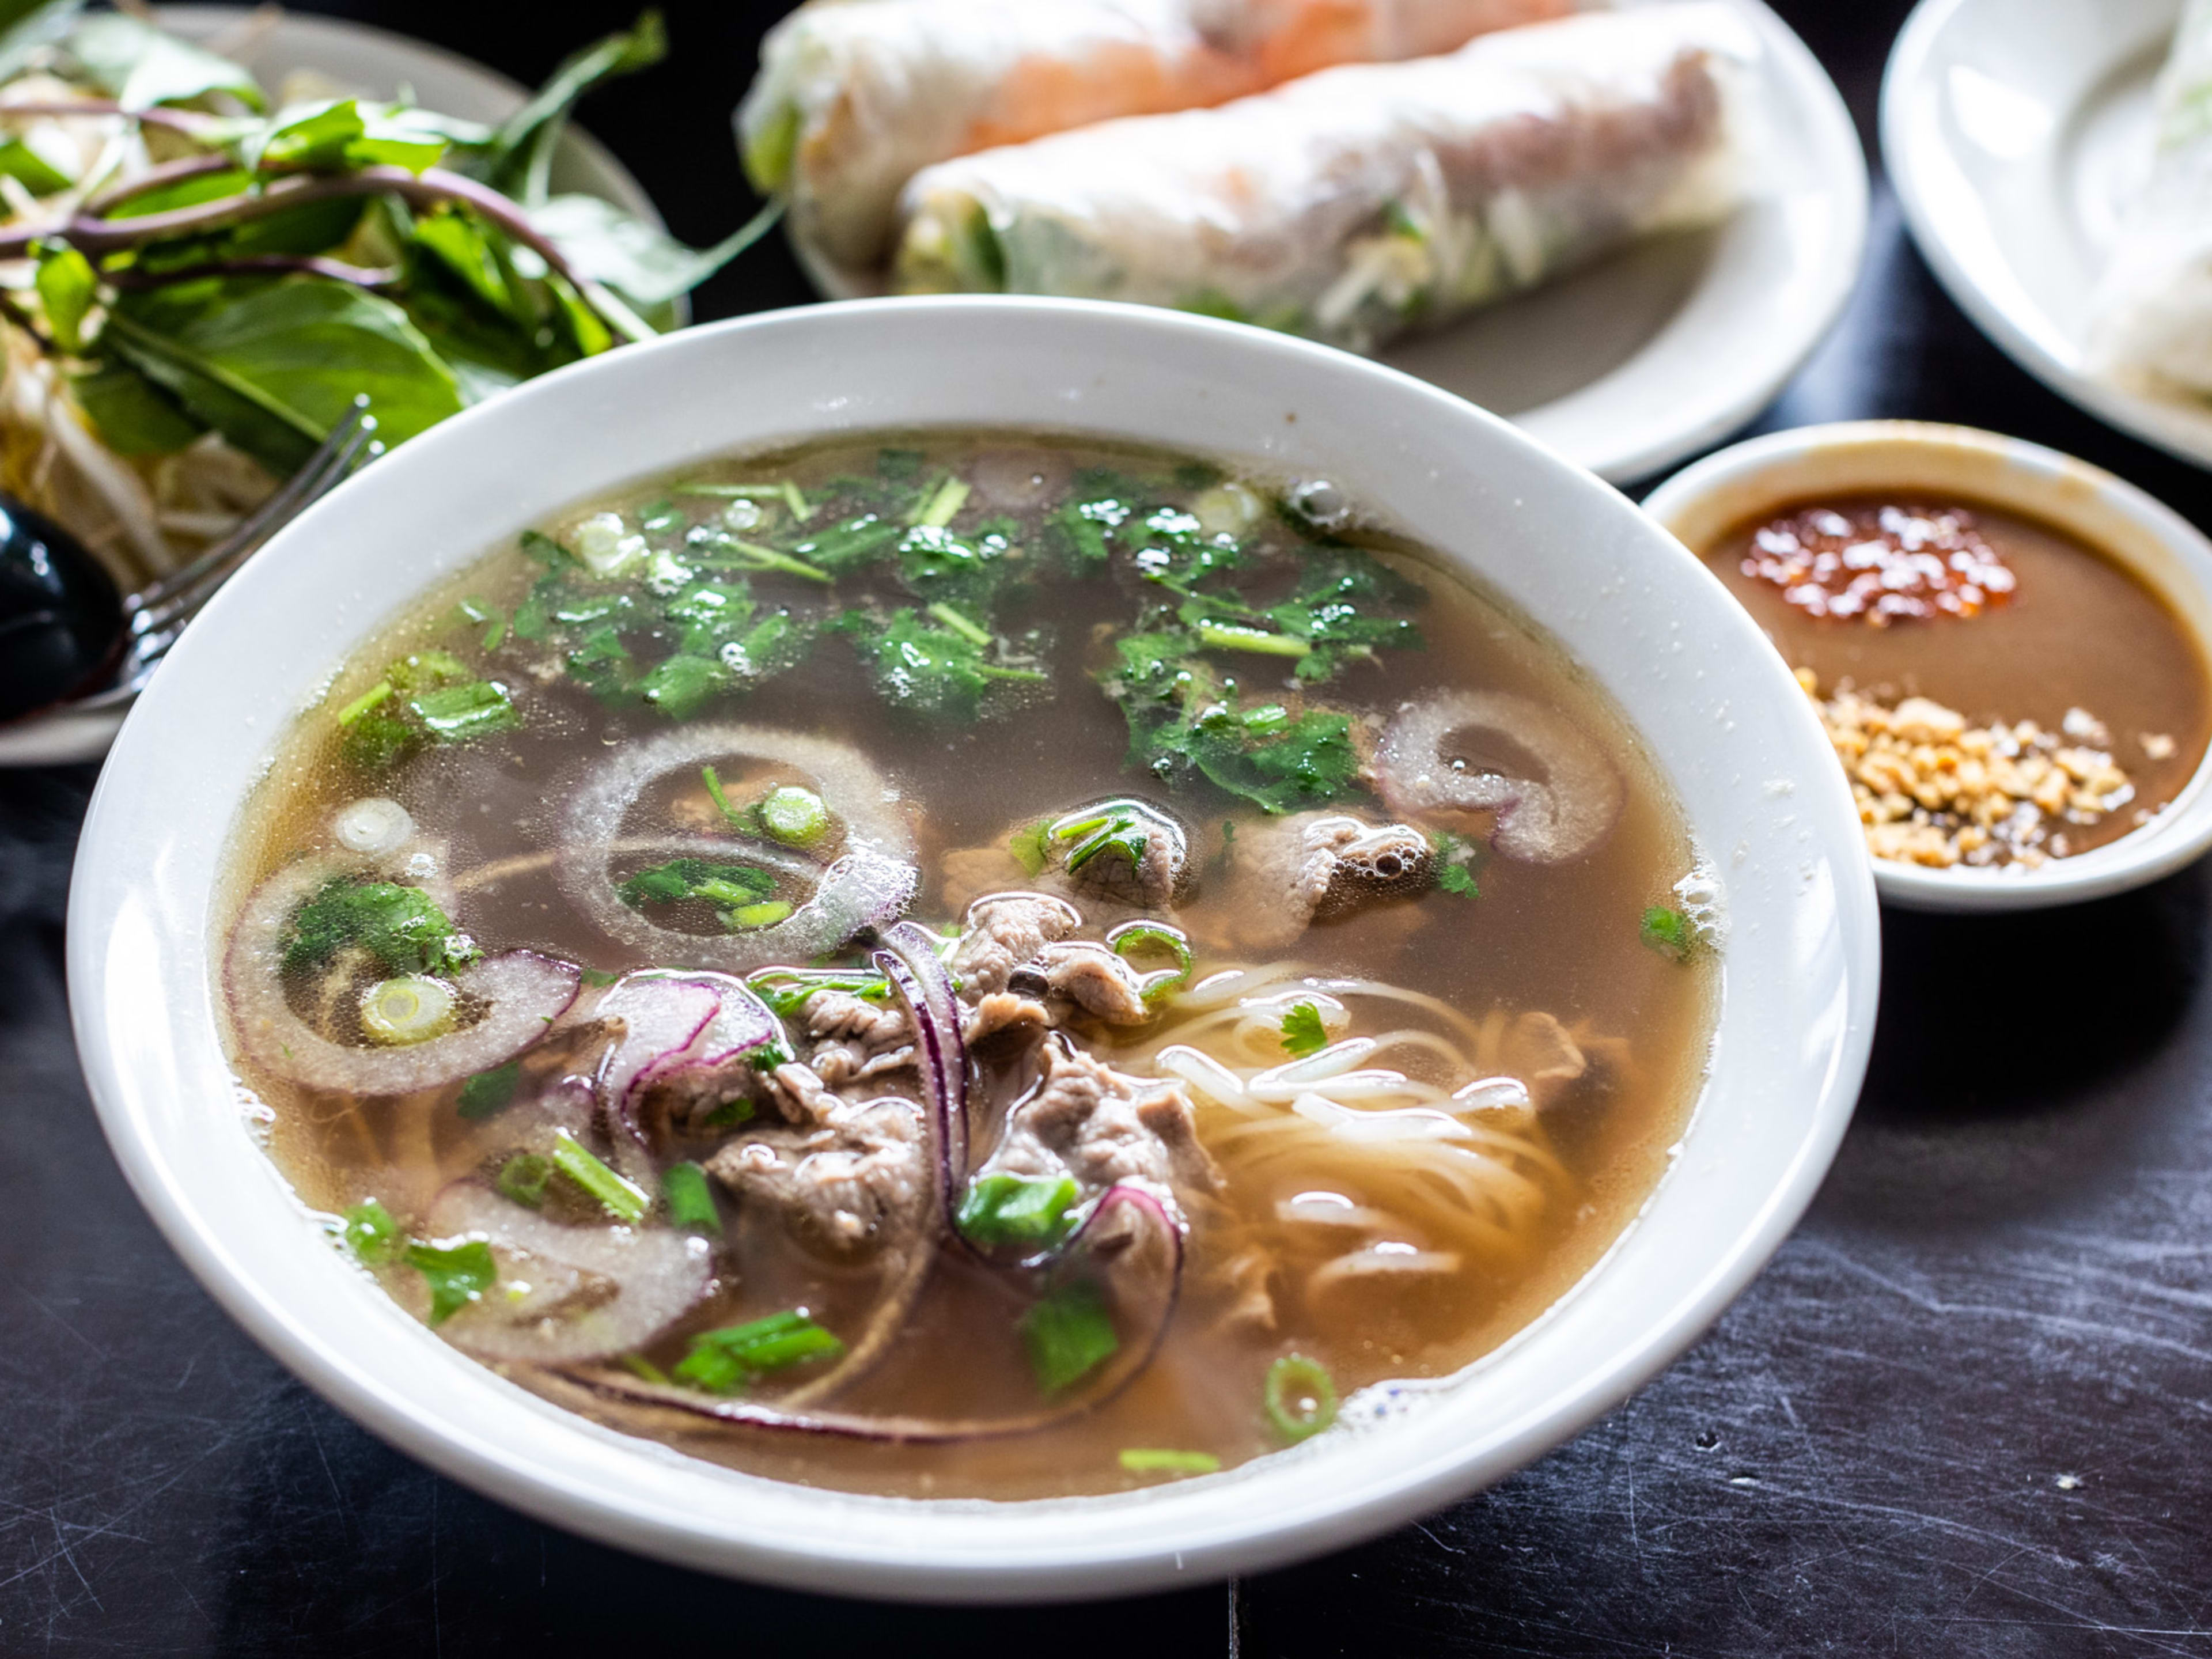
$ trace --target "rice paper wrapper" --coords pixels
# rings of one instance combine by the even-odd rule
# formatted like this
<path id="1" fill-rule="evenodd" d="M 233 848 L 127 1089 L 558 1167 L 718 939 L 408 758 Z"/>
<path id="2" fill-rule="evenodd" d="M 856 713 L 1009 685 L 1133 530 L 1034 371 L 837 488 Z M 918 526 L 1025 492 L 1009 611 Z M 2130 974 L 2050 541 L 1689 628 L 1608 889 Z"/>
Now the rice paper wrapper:
<path id="1" fill-rule="evenodd" d="M 757 187 L 787 198 L 793 236 L 817 259 L 853 272 L 878 264 L 890 251 L 899 189 L 926 165 L 1106 119 L 1216 105 L 1334 64 L 1401 59 L 1451 50 L 1481 33 L 1565 15 L 1572 0 L 814 0 L 781 21 L 763 42 L 761 69 L 737 116 L 747 168 Z"/>
<path id="2" fill-rule="evenodd" d="M 1724 5 L 1700 3 L 1595 14 L 1482 37 L 1452 54 L 1401 64 L 1336 68 L 1214 109 L 1117 121 L 948 161 L 922 172 L 908 185 L 894 284 L 904 291 L 1005 291 L 1100 298 L 1189 309 L 1283 329 L 1362 351 L 1537 285 L 1638 237 L 1718 222 L 1744 196 L 1747 86 L 1760 47 L 1747 23 Z"/>
<path id="3" fill-rule="evenodd" d="M 2155 148 L 2148 181 L 2124 215 L 2120 236 L 2093 298 L 2085 355 L 2089 372 L 2133 392 L 2171 398 L 2212 398 L 2212 0 L 2190 0 L 2156 92 Z"/>

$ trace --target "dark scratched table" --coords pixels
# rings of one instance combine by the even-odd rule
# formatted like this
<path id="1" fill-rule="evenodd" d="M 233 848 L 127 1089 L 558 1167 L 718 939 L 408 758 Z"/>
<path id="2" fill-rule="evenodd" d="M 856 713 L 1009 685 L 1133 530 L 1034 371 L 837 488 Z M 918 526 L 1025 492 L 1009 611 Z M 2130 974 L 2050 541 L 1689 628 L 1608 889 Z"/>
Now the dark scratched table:
<path id="1" fill-rule="evenodd" d="M 1886 918 L 1881 1026 L 1865 1095 L 1834 1170 L 1796 1237 L 1713 1333 L 1629 1405 L 1499 1487 L 1368 1547 L 1239 1583 L 1078 1609 L 921 1611 L 759 1590 L 656 1565 L 542 1528 L 421 1468 L 326 1407 L 243 1337 L 179 1266 L 127 1191 L 96 1130 L 66 1029 L 60 925 L 69 859 L 90 771 L 0 774 L 0 1655 L 777 1654 L 1482 1655 L 2209 1655 L 2212 1644 L 2212 878 L 2203 866 L 2117 901 L 2014 921 Z M 1930 280 L 1879 185 L 1865 276 L 1844 324 L 1759 424 L 1896 415 L 1963 421 L 2033 438 L 2102 463 L 2212 527 L 2212 479 L 2105 429 L 2046 392 L 1982 340 Z M 720 235 L 745 204 L 725 122 L 771 7 L 677 3 L 671 62 L 595 101 L 588 118 L 694 242 Z M 354 0 L 330 7 L 443 44 L 532 81 L 569 45 L 627 18 L 627 0 L 553 14 L 504 0 Z M 1783 7 L 1841 83 L 1870 146 L 1878 78 L 1903 0 L 1800 0 Z M 705 318 L 801 301 L 806 291 L 781 248 L 763 249 L 702 296 Z"/>

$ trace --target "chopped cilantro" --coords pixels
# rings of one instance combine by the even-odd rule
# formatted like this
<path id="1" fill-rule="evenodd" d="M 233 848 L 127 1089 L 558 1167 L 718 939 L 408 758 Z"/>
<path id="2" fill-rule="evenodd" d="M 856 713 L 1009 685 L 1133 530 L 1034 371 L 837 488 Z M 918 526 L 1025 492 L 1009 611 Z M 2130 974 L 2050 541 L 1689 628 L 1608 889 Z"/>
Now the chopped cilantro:
<path id="1" fill-rule="evenodd" d="M 520 1069 L 519 1062 L 510 1061 L 505 1065 L 475 1074 L 464 1082 L 458 1096 L 457 1114 L 465 1120 L 477 1121 L 495 1115 L 513 1103 L 520 1083 Z"/>
<path id="2" fill-rule="evenodd" d="M 674 1225 L 720 1233 L 722 1224 L 704 1169 L 695 1162 L 683 1161 L 672 1164 L 662 1176 L 662 1194 L 670 1220 Z"/>
<path id="3" fill-rule="evenodd" d="M 1285 1051 L 1295 1057 L 1304 1057 L 1316 1053 L 1328 1045 L 1328 1039 L 1318 1006 L 1311 1001 L 1301 1001 L 1294 1005 L 1285 1012 L 1280 1020 L 1280 1043 Z"/>
<path id="4" fill-rule="evenodd" d="M 879 692 L 895 708 L 918 714 L 972 720 L 980 713 L 983 697 L 995 682 L 1045 682 L 1048 678 L 1042 671 L 987 661 L 984 647 L 964 632 L 927 625 L 914 610 L 902 608 L 880 618 L 861 610 L 848 611 L 833 626 L 848 635 L 872 669 Z"/>
<path id="5" fill-rule="evenodd" d="M 489 1243 L 479 1238 L 446 1247 L 417 1242 L 408 1246 L 404 1260 L 422 1273 L 433 1296 L 429 1322 L 435 1326 L 467 1304 L 478 1300 L 497 1279 L 497 1267 Z"/>
<path id="6" fill-rule="evenodd" d="M 1483 850 L 1480 842 L 1446 830 L 1432 836 L 1436 887 L 1444 892 L 1469 899 L 1480 896 L 1475 872 Z"/>
<path id="7" fill-rule="evenodd" d="M 344 1212 L 342 1236 L 356 1258 L 367 1266 L 376 1267 L 391 1261 L 399 1249 L 402 1237 L 398 1224 L 380 1201 L 372 1197 Z"/>
<path id="8" fill-rule="evenodd" d="M 450 974 L 479 957 L 476 947 L 421 889 L 387 883 L 360 883 L 342 876 L 328 882 L 295 913 L 286 936 L 283 961 L 287 970 L 322 967 L 349 946 L 366 950 L 392 973 Z"/>
<path id="9" fill-rule="evenodd" d="M 1050 821 L 1042 819 L 1012 831 L 1009 838 L 1008 849 L 1028 876 L 1034 877 L 1042 872 L 1047 861 L 1044 844 Z"/>
<path id="10" fill-rule="evenodd" d="M 1640 934 L 1644 944 L 1673 961 L 1680 962 L 1689 960 L 1701 941 L 1695 925 L 1683 911 L 1670 907 L 1656 906 L 1645 908 L 1641 918 Z"/>
<path id="11" fill-rule="evenodd" d="M 441 744 L 459 744 L 520 725 L 520 718 L 506 688 L 495 681 L 475 680 L 421 693 L 410 699 L 406 707 L 434 740 Z"/>
<path id="12" fill-rule="evenodd" d="M 501 1167 L 495 1182 L 500 1191 L 512 1200 L 535 1209 L 542 1205 L 547 1184 L 555 1170 L 551 1159 L 536 1152 L 522 1152 L 509 1158 Z"/>

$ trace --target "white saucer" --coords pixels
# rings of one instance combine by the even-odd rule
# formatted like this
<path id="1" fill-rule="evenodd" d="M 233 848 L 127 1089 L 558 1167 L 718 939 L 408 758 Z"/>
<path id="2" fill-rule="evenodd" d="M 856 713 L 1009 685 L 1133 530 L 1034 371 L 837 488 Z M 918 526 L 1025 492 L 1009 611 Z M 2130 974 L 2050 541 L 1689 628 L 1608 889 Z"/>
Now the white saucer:
<path id="1" fill-rule="evenodd" d="M 1882 154 L 1916 242 L 1953 299 L 2003 351 L 2054 390 L 2112 425 L 2185 459 L 2212 467 L 2212 414 L 2143 397 L 2087 377 L 2082 349 L 2093 289 L 2116 234 L 2123 205 L 2143 183 L 2149 163 L 2152 87 L 2181 9 L 2180 0 L 1923 0 L 1899 36 L 1884 78 L 1881 120 Z"/>
<path id="2" fill-rule="evenodd" d="M 156 15 L 162 27 L 187 40 L 212 46 L 246 68 L 272 92 L 287 75 L 306 70 L 370 95 L 395 98 L 404 85 L 421 106 L 463 118 L 495 124 L 520 106 L 529 94 L 525 88 L 474 62 L 437 47 L 362 24 L 297 13 L 214 5 L 161 7 Z M 131 705 L 127 703 L 94 712 L 61 710 L 0 726 L 0 768 L 86 762 L 104 757 Z M 599 195 L 657 227 L 663 222 L 641 186 L 601 144 L 571 124 L 556 155 L 551 179 L 555 191 Z"/>
<path id="3" fill-rule="evenodd" d="M 1808 48 L 1759 0 L 1731 0 L 1758 29 L 1768 52 L 1753 106 L 1759 122 L 1758 198 L 1721 228 L 1637 248 L 1541 290 L 1385 352 L 1382 361 L 1505 416 L 1566 457 L 1617 483 L 1652 476 L 1728 435 L 1768 404 L 1826 333 L 1849 297 L 1859 268 L 1866 227 L 1868 185 L 1863 155 L 1841 96 Z M 874 283 L 805 258 L 799 260 L 818 289 L 834 299 L 880 292 Z"/>

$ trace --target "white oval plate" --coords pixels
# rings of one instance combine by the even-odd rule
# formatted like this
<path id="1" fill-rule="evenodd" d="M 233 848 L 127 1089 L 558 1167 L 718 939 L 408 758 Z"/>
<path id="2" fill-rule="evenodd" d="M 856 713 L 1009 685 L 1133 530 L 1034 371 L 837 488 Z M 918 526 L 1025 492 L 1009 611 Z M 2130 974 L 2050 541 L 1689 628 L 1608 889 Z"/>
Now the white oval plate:
<path id="1" fill-rule="evenodd" d="M 1868 184 L 1864 157 L 1843 99 L 1815 58 L 1784 21 L 1758 0 L 1730 0 L 1756 27 L 1767 52 L 1753 106 L 1760 130 L 1757 196 L 1724 227 L 1661 240 L 1383 353 L 1382 361 L 1506 417 L 1570 459 L 1617 483 L 1648 477 L 1726 436 L 1765 408 L 1826 335 L 1850 296 L 1861 262 L 1866 231 Z M 880 290 L 870 282 L 801 255 L 800 264 L 823 294 L 847 299 Z"/>
<path id="2" fill-rule="evenodd" d="M 207 5 L 160 7 L 156 21 L 182 38 L 220 50 L 252 72 L 273 94 L 287 75 L 307 70 L 366 94 L 392 99 L 404 87 L 422 106 L 466 119 L 495 125 L 519 108 L 529 95 L 526 89 L 477 64 L 440 48 L 362 23 L 277 9 Z M 96 761 L 107 751 L 128 706 L 88 712 L 64 709 L 0 726 L 0 768 Z M 598 195 L 659 227 L 663 221 L 642 187 L 597 140 L 571 124 L 556 153 L 551 178 L 555 191 Z"/>
<path id="3" fill-rule="evenodd" d="M 945 298 L 811 307 L 697 328 L 562 369 L 442 424 L 310 507 L 214 599 L 130 716 L 88 813 L 70 897 L 70 994 L 80 1051 L 104 1127 L 131 1185 L 189 1266 L 246 1329 L 309 1383 L 374 1431 L 453 1476 L 554 1523 L 683 1564 L 839 1593 L 950 1600 L 1042 1598 L 1164 1587 L 1277 1563 L 1367 1537 L 1503 1477 L 1607 1411 L 1683 1349 L 1752 1279 L 1809 1202 L 1844 1131 L 1865 1066 L 1879 980 L 1879 920 L 1856 816 L 1813 711 L 1747 617 L 1696 559 L 1620 495 L 1493 416 L 1401 374 L 1302 341 L 1171 312 L 1042 300 Z M 1408 1390 L 1405 1409 L 1218 1475 L 1127 1494 L 1038 1503 L 933 1502 L 860 1498 L 746 1476 L 596 1425 L 521 1390 L 424 1330 L 322 1237 L 258 1144 L 216 1031 L 210 937 L 224 916 L 216 882 L 235 814 L 290 720 L 398 606 L 530 523 L 569 503 L 714 453 L 867 430 L 989 425 L 1121 437 L 1332 477 L 1552 632 L 1635 722 L 1726 887 L 1729 913 L 1712 1066 L 1671 1170 L 1632 1228 L 1583 1283 L 1507 1346 L 1448 1383 Z"/>
<path id="4" fill-rule="evenodd" d="M 2117 233 L 2123 207 L 2145 181 L 2151 148 L 2152 88 L 2180 11 L 2181 0 L 1923 0 L 1899 35 L 1885 74 L 1880 118 L 1883 158 L 1917 246 L 1954 301 L 2004 353 L 2055 391 L 2110 424 L 2186 460 L 2212 467 L 2212 413 L 2143 397 L 2089 376 L 2083 349 L 2093 292 Z"/>

